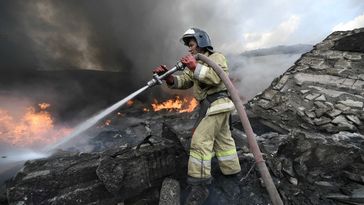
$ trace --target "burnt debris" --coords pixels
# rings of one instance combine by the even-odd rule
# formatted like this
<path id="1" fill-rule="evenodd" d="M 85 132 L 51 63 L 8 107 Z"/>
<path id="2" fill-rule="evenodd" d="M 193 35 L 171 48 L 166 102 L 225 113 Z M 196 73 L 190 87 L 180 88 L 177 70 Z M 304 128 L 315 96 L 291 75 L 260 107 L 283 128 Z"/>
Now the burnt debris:
<path id="1" fill-rule="evenodd" d="M 364 204 L 364 96 L 364 52 L 358 48 L 363 46 L 360 36 L 364 34 L 364 28 L 351 31 L 335 32 L 302 56 L 296 63 L 277 79 L 263 92 L 247 103 L 246 108 L 251 118 L 256 137 L 277 188 L 285 204 L 300 205 L 360 204 Z M 135 106 L 124 110 L 123 117 L 88 140 L 59 151 L 48 158 L 28 161 L 12 180 L 7 182 L 6 187 L 0 188 L 0 202 L 6 204 L 174 204 L 183 203 L 189 188 L 185 183 L 187 162 L 191 131 L 195 118 L 195 113 L 141 112 Z M 232 134 L 235 139 L 242 168 L 239 179 L 233 181 L 223 176 L 216 166 L 217 161 L 213 160 L 212 167 L 213 183 L 209 188 L 211 193 L 206 204 L 270 204 L 269 198 L 249 150 L 244 132 L 237 117 L 233 116 Z M 238 189 L 234 188 L 231 183 L 238 183 Z M 354 48 L 349 45 L 359 45 Z"/>

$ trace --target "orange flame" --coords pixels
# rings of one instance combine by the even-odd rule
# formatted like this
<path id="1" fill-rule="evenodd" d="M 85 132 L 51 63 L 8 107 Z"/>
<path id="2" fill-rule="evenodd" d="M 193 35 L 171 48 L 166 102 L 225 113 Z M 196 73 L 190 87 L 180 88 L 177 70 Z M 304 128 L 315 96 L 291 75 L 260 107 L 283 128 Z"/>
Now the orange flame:
<path id="1" fill-rule="evenodd" d="M 49 144 L 53 143 L 58 139 L 70 133 L 71 129 L 66 128 L 56 129 L 51 115 L 44 109 L 49 108 L 50 104 L 44 103 L 37 104 L 41 110 L 38 113 L 34 107 L 27 107 L 25 113 L 20 117 L 15 117 L 11 115 L 7 110 L 0 109 L 0 142 L 4 142 L 10 144 L 21 147 L 35 147 Z"/>
<path id="2" fill-rule="evenodd" d="M 49 106 L 50 108 L 50 104 L 46 103 L 39 103 L 38 105 L 42 111 L 43 110 L 44 110 L 48 108 Z"/>
<path id="3" fill-rule="evenodd" d="M 135 103 L 134 102 L 133 100 L 129 100 L 128 102 L 127 100 L 127 105 L 130 106 L 131 106 Z"/>
<path id="4" fill-rule="evenodd" d="M 198 103 L 195 99 L 190 97 L 186 97 L 182 99 L 178 96 L 177 95 L 175 99 L 170 99 L 164 102 L 158 103 L 158 101 L 154 99 L 154 102 L 156 103 L 152 103 L 152 107 L 155 112 L 163 110 L 167 110 L 171 112 L 172 111 L 176 111 L 180 113 L 187 112 L 191 112 L 195 109 L 198 104 Z"/>
<path id="5" fill-rule="evenodd" d="M 105 126 L 109 126 L 110 125 L 112 121 L 109 119 L 107 119 L 104 123 Z"/>

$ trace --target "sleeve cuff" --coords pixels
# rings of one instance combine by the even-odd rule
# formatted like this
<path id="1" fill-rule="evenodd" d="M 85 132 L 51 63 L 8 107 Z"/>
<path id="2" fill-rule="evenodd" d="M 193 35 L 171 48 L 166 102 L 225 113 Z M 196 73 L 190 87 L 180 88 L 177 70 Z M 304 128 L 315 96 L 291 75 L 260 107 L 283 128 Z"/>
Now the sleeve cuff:
<path id="1" fill-rule="evenodd" d="M 169 88 L 179 88 L 180 84 L 180 81 L 179 76 L 173 76 L 174 80 L 173 84 L 167 84 Z"/>
<path id="2" fill-rule="evenodd" d="M 204 79 L 208 70 L 208 67 L 198 63 L 194 72 L 194 78 L 200 80 Z"/>

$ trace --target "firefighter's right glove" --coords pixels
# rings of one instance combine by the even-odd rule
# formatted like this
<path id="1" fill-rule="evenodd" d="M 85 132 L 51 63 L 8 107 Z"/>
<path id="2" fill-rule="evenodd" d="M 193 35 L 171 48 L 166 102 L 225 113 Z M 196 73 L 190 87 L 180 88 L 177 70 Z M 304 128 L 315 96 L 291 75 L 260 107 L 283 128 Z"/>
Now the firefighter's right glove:
<path id="1" fill-rule="evenodd" d="M 159 75 L 159 76 L 162 75 L 168 71 L 167 67 L 165 66 L 167 65 L 161 65 L 153 69 L 153 73 L 155 73 Z M 172 75 L 170 75 L 166 76 L 163 80 L 165 80 L 167 84 L 171 85 L 174 84 L 174 79 Z"/>
<path id="2" fill-rule="evenodd" d="M 182 64 L 186 66 L 187 68 L 193 72 L 195 71 L 197 64 L 195 57 L 190 54 L 188 55 L 187 55 L 181 58 L 181 60 Z"/>

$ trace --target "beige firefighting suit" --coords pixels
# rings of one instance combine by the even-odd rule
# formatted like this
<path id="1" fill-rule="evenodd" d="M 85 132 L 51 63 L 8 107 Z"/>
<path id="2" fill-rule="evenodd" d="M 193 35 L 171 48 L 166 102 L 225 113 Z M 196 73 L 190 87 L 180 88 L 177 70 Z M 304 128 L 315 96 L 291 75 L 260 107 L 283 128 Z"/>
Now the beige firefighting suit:
<path id="1" fill-rule="evenodd" d="M 205 117 L 200 121 L 193 134 L 191 143 L 189 160 L 188 165 L 188 175 L 191 177 L 201 179 L 211 179 L 211 159 L 215 154 L 218 159 L 220 168 L 223 174 L 228 175 L 237 173 L 241 170 L 234 141 L 231 136 L 229 125 L 229 118 L 230 114 L 234 109 L 234 105 L 228 97 L 223 97 L 212 102 L 206 113 Z M 209 95 L 226 90 L 225 86 L 219 77 L 211 67 L 199 60 L 194 73 L 188 69 L 184 70 L 182 75 L 174 75 L 174 84 L 169 86 L 170 88 L 181 89 L 187 89 L 193 87 L 194 96 L 200 102 L 206 98 Z M 208 52 L 204 54 L 220 66 L 226 73 L 228 70 L 226 59 L 221 53 L 216 52 L 210 55 Z"/>

